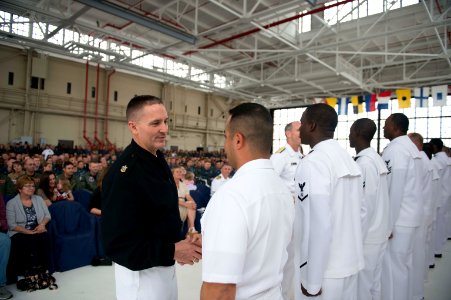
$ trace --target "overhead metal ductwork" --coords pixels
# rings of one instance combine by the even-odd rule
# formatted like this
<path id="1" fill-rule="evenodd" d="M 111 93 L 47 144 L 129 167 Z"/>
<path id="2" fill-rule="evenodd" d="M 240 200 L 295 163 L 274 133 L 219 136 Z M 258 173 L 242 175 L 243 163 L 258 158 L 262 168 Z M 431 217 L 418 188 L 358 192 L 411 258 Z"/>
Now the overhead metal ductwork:
<path id="1" fill-rule="evenodd" d="M 122 7 L 106 1 L 90 0 L 76 0 L 76 1 L 85 5 L 99 10 L 132 22 L 145 27 L 159 32 L 177 39 L 191 44 L 196 44 L 196 37 L 192 35 L 180 30 L 139 14 Z"/>

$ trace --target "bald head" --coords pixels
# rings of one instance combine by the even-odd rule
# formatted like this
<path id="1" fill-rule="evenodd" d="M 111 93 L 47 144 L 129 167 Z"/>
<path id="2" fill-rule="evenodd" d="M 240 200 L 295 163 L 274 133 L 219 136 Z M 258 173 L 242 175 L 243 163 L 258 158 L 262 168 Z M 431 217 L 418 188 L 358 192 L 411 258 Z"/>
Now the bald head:
<path id="1" fill-rule="evenodd" d="M 423 148 L 423 138 L 419 133 L 415 133 L 409 133 L 408 135 L 409 137 L 416 146 L 420 152 Z"/>

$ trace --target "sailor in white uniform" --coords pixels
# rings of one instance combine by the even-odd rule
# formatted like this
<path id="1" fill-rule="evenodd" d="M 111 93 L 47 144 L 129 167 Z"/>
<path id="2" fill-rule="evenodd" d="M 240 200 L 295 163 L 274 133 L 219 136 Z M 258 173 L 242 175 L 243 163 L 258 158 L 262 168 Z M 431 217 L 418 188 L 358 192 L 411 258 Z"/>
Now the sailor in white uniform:
<path id="1" fill-rule="evenodd" d="M 441 193 L 438 202 L 437 218 L 436 223 L 435 246 L 435 257 L 442 257 L 442 249 L 446 240 L 449 236 L 448 235 L 449 226 L 448 221 L 449 211 L 451 204 L 451 185 L 449 184 L 451 176 L 451 160 L 443 150 L 443 140 L 436 138 L 434 138 L 429 141 L 433 148 L 433 152 L 434 156 L 432 160 L 439 173 L 440 179 L 440 187 Z"/>
<path id="2" fill-rule="evenodd" d="M 276 172 L 286 184 L 295 199 L 295 172 L 303 156 L 300 151 L 301 140 L 299 131 L 301 124 L 299 121 L 293 121 L 285 126 L 285 135 L 287 140 L 287 144 L 276 151 L 271 157 L 272 163 Z M 282 283 L 282 287 L 283 295 L 285 300 L 290 300 L 294 299 L 294 292 L 295 288 L 294 273 L 295 266 L 294 261 L 294 235 L 288 249 L 288 260 L 284 270 L 284 277 Z M 295 228 L 299 229 L 299 224 L 297 224 L 297 220 L 295 220 Z"/>
<path id="3" fill-rule="evenodd" d="M 230 179 L 230 174 L 232 170 L 232 168 L 230 165 L 226 164 L 224 164 L 221 168 L 221 173 L 212 180 L 211 188 L 211 192 L 210 196 L 213 196 L 214 193 L 217 192 L 220 187 L 226 182 Z"/>
<path id="4" fill-rule="evenodd" d="M 412 274 L 412 257 L 416 232 L 423 219 L 423 212 L 421 175 L 422 169 L 420 152 L 407 135 L 409 120 L 403 113 L 396 113 L 391 115 L 386 119 L 384 129 L 384 136 L 391 141 L 384 150 L 382 157 L 386 163 L 389 171 L 388 178 L 390 206 L 390 227 L 392 231 L 392 237 L 389 241 L 384 259 L 382 283 L 382 299 L 411 300 L 412 292 L 409 288 L 409 278 Z"/>
<path id="5" fill-rule="evenodd" d="M 365 218 L 362 229 L 364 238 L 363 250 L 365 262 L 365 268 L 358 273 L 358 299 L 381 299 L 381 281 L 382 261 L 391 231 L 389 227 L 389 208 L 388 185 L 387 178 L 388 170 L 385 163 L 377 152 L 369 146 L 377 130 L 375 122 L 367 118 L 363 118 L 355 121 L 351 127 L 349 136 L 350 146 L 356 150 L 356 155 L 355 160 L 361 169 L 362 174 L 364 194 Z"/>
<path id="6" fill-rule="evenodd" d="M 300 252 L 296 257 L 296 277 L 298 281 L 296 287 L 296 299 L 303 299 L 310 296 L 317 296 L 316 299 L 337 299 L 357 300 L 357 274 L 364 266 L 361 225 L 361 200 L 363 196 L 363 185 L 360 168 L 347 152 L 333 138 L 334 133 L 338 120 L 337 114 L 333 108 L 325 104 L 316 104 L 308 107 L 303 114 L 301 120 L 301 137 L 302 143 L 310 145 L 312 149 L 302 160 L 296 174 L 296 183 L 297 193 L 296 204 L 300 209 L 296 208 L 296 217 L 303 221 L 301 236 L 296 238 L 296 251 Z"/>
<path id="7" fill-rule="evenodd" d="M 428 230 L 428 226 L 430 222 L 432 211 L 436 209 L 434 206 L 434 202 L 432 198 L 432 190 L 434 174 L 432 164 L 424 151 L 422 151 L 423 147 L 423 137 L 418 133 L 409 133 L 408 135 L 420 152 L 422 165 L 423 169 L 422 173 L 423 177 L 421 178 L 422 192 L 421 196 L 423 207 L 423 217 L 422 222 L 418 228 L 415 241 L 414 240 L 413 254 L 412 258 L 413 268 L 412 276 L 410 278 L 410 286 L 412 290 L 412 299 L 416 300 L 420 300 L 424 298 L 424 282 L 426 278 L 426 254 L 427 246 L 426 242 Z"/>
<path id="8" fill-rule="evenodd" d="M 301 140 L 299 131 L 301 124 L 299 121 L 295 121 L 286 125 L 285 130 L 285 135 L 287 140 L 287 144 L 276 151 L 270 158 L 273 164 L 275 170 L 279 175 L 286 183 L 293 195 L 295 194 L 295 185 L 294 178 L 296 170 L 303 156 L 300 151 Z"/>
<path id="9" fill-rule="evenodd" d="M 426 211 L 426 217 L 425 215 L 427 229 L 426 234 L 426 243 L 425 241 L 426 249 L 426 271 L 435 267 L 435 236 L 436 228 L 435 230 L 437 215 L 438 203 L 441 193 L 440 178 L 439 174 L 438 169 L 435 165 L 432 160 L 432 145 L 429 143 L 423 143 L 423 151 L 428 159 L 429 163 L 429 169 L 432 169 L 432 181 L 430 194 L 429 196 L 431 201 L 429 210 Z M 427 277 L 427 271 L 426 274 Z"/>
<path id="10" fill-rule="evenodd" d="M 287 247 L 292 235 L 294 215 L 292 196 L 282 180 L 275 172 L 269 159 L 273 133 L 273 124 L 269 111 L 261 105 L 254 103 L 244 103 L 232 109 L 226 124 L 224 148 L 229 162 L 236 171 L 235 175 L 215 193 L 209 203 L 201 220 L 203 252 L 201 300 L 221 299 L 254 300 L 261 299 L 282 300 L 281 284 L 284 266 L 287 260 Z"/>

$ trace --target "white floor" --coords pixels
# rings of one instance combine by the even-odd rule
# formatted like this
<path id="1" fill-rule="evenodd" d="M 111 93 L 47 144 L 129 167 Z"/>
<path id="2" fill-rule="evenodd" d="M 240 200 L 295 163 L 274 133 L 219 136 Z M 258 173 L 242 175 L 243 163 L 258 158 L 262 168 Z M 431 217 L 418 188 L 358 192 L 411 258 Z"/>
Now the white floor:
<path id="1" fill-rule="evenodd" d="M 18 291 L 14 285 L 7 286 L 14 295 L 14 299 L 20 300 L 24 299 L 41 300 L 107 300 L 115 299 L 114 276 L 113 267 L 93 267 L 89 266 L 62 273 L 55 273 L 59 290 L 41 290 L 30 293 Z M 425 300 L 451 300 L 451 241 L 448 241 L 444 249 L 442 258 L 436 259 L 436 267 L 428 272 L 428 279 L 425 285 Z M 190 300 L 199 299 L 199 294 L 201 283 L 201 263 L 193 266 L 177 266 L 178 287 L 179 293 L 179 300 Z"/>

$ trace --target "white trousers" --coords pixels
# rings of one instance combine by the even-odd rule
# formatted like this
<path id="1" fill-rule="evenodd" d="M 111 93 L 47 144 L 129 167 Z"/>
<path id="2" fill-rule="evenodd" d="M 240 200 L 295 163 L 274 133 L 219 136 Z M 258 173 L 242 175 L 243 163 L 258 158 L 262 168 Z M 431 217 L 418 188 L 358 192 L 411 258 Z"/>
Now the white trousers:
<path id="1" fill-rule="evenodd" d="M 178 298 L 177 283 L 175 270 L 175 266 L 165 267 L 155 267 L 139 271 L 134 271 L 115 263 L 114 266 L 115 272 L 116 296 L 118 300 L 177 300 Z"/>
<path id="2" fill-rule="evenodd" d="M 322 294 L 319 296 L 313 298 L 304 296 L 300 289 L 300 285 L 297 292 L 302 294 L 301 297 L 302 300 L 309 300 L 313 299 L 318 300 L 357 300 L 357 274 L 348 277 L 342 278 L 324 278 L 322 284 Z"/>
<path id="3" fill-rule="evenodd" d="M 409 277 L 410 283 L 409 281 L 410 290 L 412 291 L 411 298 L 413 300 L 419 300 L 423 299 L 424 295 L 424 284 L 426 273 L 426 237 L 427 229 L 426 224 L 421 224 L 417 229 L 414 242 L 412 258 L 412 276 Z"/>
<path id="4" fill-rule="evenodd" d="M 442 207 L 437 208 L 437 214 L 435 230 L 434 241 L 434 253 L 437 254 L 442 254 L 442 249 L 445 243 L 446 227 L 445 223 L 446 221 L 445 217 L 446 215 L 444 206 L 440 206 Z"/>
<path id="5" fill-rule="evenodd" d="M 426 263 L 425 267 L 426 271 L 426 277 L 427 275 L 427 270 L 429 269 L 429 265 L 434 265 L 435 263 L 434 252 L 434 237 L 433 239 L 435 232 L 435 222 L 433 221 L 432 223 L 428 225 L 426 233 L 426 243 L 425 241 L 426 249 Z"/>
<path id="6" fill-rule="evenodd" d="M 358 274 L 358 299 L 381 300 L 381 280 L 382 266 L 384 254 L 387 246 L 387 242 L 379 244 L 363 244 L 363 250 L 365 263 L 365 267 Z"/>
<path id="7" fill-rule="evenodd" d="M 412 227 L 394 226 L 393 237 L 388 243 L 387 250 L 384 256 L 382 283 L 382 298 L 385 300 L 411 300 L 411 292 L 409 288 L 409 278 L 412 274 L 412 260 L 413 248 L 417 227 Z"/>
<path id="8" fill-rule="evenodd" d="M 287 247 L 288 256 L 287 261 L 284 267 L 283 272 L 283 277 L 281 285 L 283 297 L 284 300 L 294 300 L 295 282 L 295 262 L 294 258 L 295 254 L 294 248 L 295 244 L 294 235 L 294 230 L 293 232 L 292 238 Z"/>

